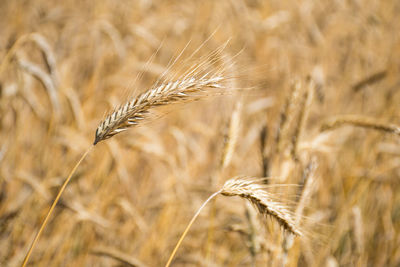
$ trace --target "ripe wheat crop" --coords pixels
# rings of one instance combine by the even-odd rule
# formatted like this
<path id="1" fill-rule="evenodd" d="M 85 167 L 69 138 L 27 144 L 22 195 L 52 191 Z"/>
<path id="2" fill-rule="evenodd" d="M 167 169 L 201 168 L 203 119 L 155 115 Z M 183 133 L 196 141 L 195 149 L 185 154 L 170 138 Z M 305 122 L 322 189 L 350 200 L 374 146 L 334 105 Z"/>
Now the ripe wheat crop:
<path id="1" fill-rule="evenodd" d="M 400 26 L 398 22 L 399 1 L 292 1 L 241 0 L 237 1 L 160 1 L 156 0 L 126 1 L 44 1 L 17 1 L 0 1 L 0 266 L 169 266 L 400 266 L 399 232 L 400 186 L 399 104 Z"/>

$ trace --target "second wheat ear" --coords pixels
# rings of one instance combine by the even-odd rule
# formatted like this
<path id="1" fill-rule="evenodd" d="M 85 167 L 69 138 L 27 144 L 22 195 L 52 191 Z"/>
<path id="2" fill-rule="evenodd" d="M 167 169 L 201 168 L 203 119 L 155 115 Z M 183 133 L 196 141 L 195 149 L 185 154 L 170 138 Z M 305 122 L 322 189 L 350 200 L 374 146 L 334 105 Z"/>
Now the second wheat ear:
<path id="1" fill-rule="evenodd" d="M 300 228 L 296 223 L 289 209 L 282 203 L 276 200 L 277 197 L 266 191 L 268 185 L 261 183 L 265 179 L 261 178 L 237 177 L 226 181 L 221 189 L 210 196 L 201 206 L 197 211 L 187 226 L 173 250 L 165 266 L 166 267 L 170 266 L 177 251 L 194 222 L 204 207 L 214 198 L 219 195 L 230 197 L 237 196 L 249 201 L 256 207 L 260 215 L 267 217 L 269 216 L 277 221 L 284 230 L 296 236 L 302 236 L 302 232 Z"/>
<path id="2" fill-rule="evenodd" d="M 96 144 L 126 130 L 130 127 L 137 124 L 144 119 L 151 109 L 155 107 L 195 100 L 208 95 L 206 89 L 219 88 L 223 88 L 224 76 L 208 74 L 198 77 L 194 76 L 190 77 L 186 76 L 180 79 L 159 85 L 139 95 L 118 108 L 104 119 L 99 125 L 96 131 L 94 142 L 83 155 L 77 163 L 61 187 L 38 231 L 34 239 L 31 244 L 22 264 L 23 267 L 28 263 L 30 256 L 53 211 L 66 187 L 78 167 L 90 151 Z"/>

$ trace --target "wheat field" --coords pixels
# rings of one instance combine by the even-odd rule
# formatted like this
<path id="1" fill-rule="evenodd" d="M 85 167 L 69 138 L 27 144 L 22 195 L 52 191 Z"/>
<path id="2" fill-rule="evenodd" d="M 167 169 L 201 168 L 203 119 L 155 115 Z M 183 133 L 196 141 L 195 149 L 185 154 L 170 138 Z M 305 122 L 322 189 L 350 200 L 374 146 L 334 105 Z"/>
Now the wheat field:
<path id="1" fill-rule="evenodd" d="M 0 8 L 0 266 L 21 266 L 59 190 L 78 161 L 82 160 L 73 173 L 28 258 L 26 266 L 165 266 L 170 259 L 173 266 L 400 266 L 400 83 L 400 2 L 395 0 L 302 1 L 250 0 L 158 1 L 154 0 L 44 1 L 1 0 Z M 184 238 L 172 258 L 173 251 L 185 231 Z"/>

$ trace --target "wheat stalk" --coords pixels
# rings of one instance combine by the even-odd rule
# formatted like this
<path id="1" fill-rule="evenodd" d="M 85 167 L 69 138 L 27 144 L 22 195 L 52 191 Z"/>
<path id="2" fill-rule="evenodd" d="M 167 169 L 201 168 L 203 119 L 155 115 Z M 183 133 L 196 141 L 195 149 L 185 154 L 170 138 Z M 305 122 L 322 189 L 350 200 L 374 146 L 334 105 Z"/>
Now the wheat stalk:
<path id="1" fill-rule="evenodd" d="M 361 80 L 353 85 L 352 88 L 354 92 L 358 92 L 359 91 L 367 86 L 380 81 L 386 77 L 388 73 L 388 71 L 386 70 L 381 70 L 366 77 Z"/>
<path id="2" fill-rule="evenodd" d="M 386 132 L 395 134 L 400 136 L 400 127 L 394 124 L 387 123 L 379 121 L 377 119 L 359 115 L 342 115 L 329 120 L 324 123 L 321 127 L 321 131 L 333 129 L 341 126 L 346 124 L 356 126 L 373 129 Z"/>
<path id="3" fill-rule="evenodd" d="M 97 247 L 91 250 L 91 254 L 112 258 L 120 262 L 125 265 L 132 267 L 147 267 L 147 265 L 146 265 L 137 259 L 128 254 L 122 252 L 114 248 L 110 247 Z"/>
<path id="4" fill-rule="evenodd" d="M 131 126 L 138 124 L 140 120 L 143 120 L 152 108 L 165 105 L 191 100 L 195 100 L 207 94 L 201 94 L 205 93 L 207 88 L 223 88 L 222 83 L 226 79 L 221 75 L 207 73 L 198 78 L 196 74 L 201 73 L 196 71 L 202 64 L 194 66 L 191 71 L 180 79 L 175 81 L 158 85 L 134 98 L 118 108 L 104 119 L 97 128 L 95 135 L 95 141 L 85 153 L 75 166 L 61 187 L 47 214 L 28 251 L 22 264 L 23 267 L 26 266 L 33 249 L 45 227 L 52 213 L 67 185 L 71 179 L 77 168 L 92 148 L 99 142 L 107 139 L 117 134 L 126 130 Z"/>
<path id="5" fill-rule="evenodd" d="M 35 245 L 40 237 L 51 215 L 61 196 L 76 170 L 80 164 L 90 151 L 93 146 L 90 146 L 88 149 L 82 156 L 76 164 L 62 185 L 57 195 L 50 208 L 35 237 L 31 244 L 22 264 L 22 267 L 25 267 L 29 260 L 31 254 Z"/>

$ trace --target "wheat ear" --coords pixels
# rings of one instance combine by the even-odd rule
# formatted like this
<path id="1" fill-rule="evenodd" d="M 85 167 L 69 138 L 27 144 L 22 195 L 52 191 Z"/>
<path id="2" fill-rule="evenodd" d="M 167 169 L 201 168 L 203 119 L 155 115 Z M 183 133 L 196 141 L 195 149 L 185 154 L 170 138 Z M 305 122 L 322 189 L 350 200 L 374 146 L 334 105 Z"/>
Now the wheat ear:
<path id="1" fill-rule="evenodd" d="M 322 131 L 333 129 L 346 124 L 356 126 L 378 130 L 395 134 L 400 135 L 400 127 L 394 124 L 387 123 L 379 121 L 376 119 L 368 117 L 357 115 L 342 115 L 344 116 L 339 116 L 328 121 L 324 123 L 321 127 Z"/>
<path id="2" fill-rule="evenodd" d="M 205 88 L 222 88 L 221 82 L 224 80 L 222 76 L 211 76 L 206 75 L 200 78 L 191 77 L 162 84 L 142 94 L 121 106 L 109 115 L 101 122 L 96 131 L 94 145 L 117 134 L 126 130 L 131 126 L 135 125 L 147 115 L 151 109 L 155 107 L 189 100 L 193 100 L 199 97 Z"/>
<path id="3" fill-rule="evenodd" d="M 283 228 L 289 232 L 295 235 L 301 236 L 302 234 L 300 230 L 296 225 L 294 220 L 290 212 L 283 204 L 276 201 L 274 195 L 265 191 L 268 186 L 259 182 L 265 180 L 261 178 L 253 178 L 239 177 L 237 178 L 233 178 L 227 181 L 221 189 L 210 196 L 201 206 L 197 211 L 185 229 L 169 258 L 165 266 L 166 267 L 170 266 L 175 255 L 183 240 L 191 227 L 203 208 L 215 197 L 220 194 L 226 196 L 238 196 L 248 200 L 258 209 L 259 213 L 265 216 L 273 216 Z"/>
<path id="4" fill-rule="evenodd" d="M 245 199 L 249 200 L 258 210 L 261 215 L 273 217 L 284 229 L 293 234 L 301 236 L 302 234 L 300 230 L 296 225 L 294 220 L 292 217 L 290 212 L 286 206 L 279 202 L 275 200 L 273 194 L 269 193 L 265 190 L 268 186 L 264 184 L 260 183 L 261 179 L 254 179 L 239 177 L 240 178 L 229 179 L 224 185 L 222 189 L 221 194 L 225 196 L 238 196 Z"/>

